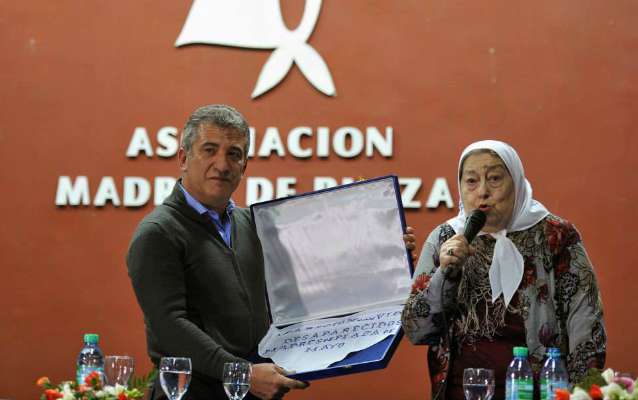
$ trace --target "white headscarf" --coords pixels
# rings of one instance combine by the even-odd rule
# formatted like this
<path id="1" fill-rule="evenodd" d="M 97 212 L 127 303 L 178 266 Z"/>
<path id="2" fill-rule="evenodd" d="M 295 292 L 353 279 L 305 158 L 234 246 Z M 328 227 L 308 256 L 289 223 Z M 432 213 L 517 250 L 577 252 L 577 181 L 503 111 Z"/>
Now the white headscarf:
<path id="1" fill-rule="evenodd" d="M 520 231 L 532 227 L 548 215 L 549 211 L 539 202 L 533 199 L 531 186 L 525 177 L 522 163 L 515 150 L 504 142 L 492 140 L 485 140 L 470 144 L 462 153 L 459 161 L 458 178 L 461 174 L 461 165 L 468 152 L 479 149 L 489 149 L 497 153 L 509 171 L 514 183 L 515 193 L 515 202 L 508 228 L 491 234 L 496 240 L 493 257 L 489 272 L 490 284 L 492 292 L 492 301 L 495 301 L 502 293 L 507 306 L 519 286 L 523 276 L 524 262 L 522 256 L 512 241 L 506 237 L 506 233 Z M 452 227 L 456 233 L 463 233 L 466 217 L 462 201 L 460 180 L 459 183 L 459 215 L 447 221 Z"/>

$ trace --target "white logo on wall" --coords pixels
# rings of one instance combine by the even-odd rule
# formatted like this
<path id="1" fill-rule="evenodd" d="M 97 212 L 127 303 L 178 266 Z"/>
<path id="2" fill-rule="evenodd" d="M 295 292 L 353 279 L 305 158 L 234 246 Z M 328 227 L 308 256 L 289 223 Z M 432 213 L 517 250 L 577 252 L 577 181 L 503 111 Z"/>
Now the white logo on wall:
<path id="1" fill-rule="evenodd" d="M 175 43 L 176 47 L 195 43 L 254 49 L 275 49 L 261 70 L 251 98 L 256 98 L 274 87 L 283 80 L 295 62 L 302 73 L 315 88 L 329 96 L 334 96 L 336 92 L 328 66 L 318 52 L 307 43 L 319 17 L 322 0 L 306 0 L 303 16 L 298 27 L 292 31 L 287 28 L 282 17 L 279 0 L 194 0 L 183 28 Z"/>

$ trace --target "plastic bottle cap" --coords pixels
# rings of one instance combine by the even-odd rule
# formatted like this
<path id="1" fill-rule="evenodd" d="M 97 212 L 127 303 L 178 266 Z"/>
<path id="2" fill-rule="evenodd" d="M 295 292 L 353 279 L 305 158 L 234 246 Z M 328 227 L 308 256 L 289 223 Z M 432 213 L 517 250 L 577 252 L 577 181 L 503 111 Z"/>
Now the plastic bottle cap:
<path id="1" fill-rule="evenodd" d="M 84 335 L 84 342 L 93 344 L 97 344 L 99 341 L 99 335 L 97 334 L 93 334 L 89 333 Z"/>
<path id="2" fill-rule="evenodd" d="M 528 355 L 528 348 L 526 347 L 514 347 L 513 350 L 513 355 L 517 357 L 527 357 Z"/>

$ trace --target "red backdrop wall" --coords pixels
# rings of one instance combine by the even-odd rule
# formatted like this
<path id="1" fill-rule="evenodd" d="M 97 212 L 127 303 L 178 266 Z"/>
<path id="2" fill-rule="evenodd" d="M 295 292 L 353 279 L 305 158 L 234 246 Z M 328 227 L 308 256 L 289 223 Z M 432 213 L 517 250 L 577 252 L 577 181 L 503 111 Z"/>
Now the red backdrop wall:
<path id="1" fill-rule="evenodd" d="M 470 142 L 486 138 L 504 139 L 518 149 L 536 197 L 553 212 L 574 222 L 581 232 L 599 278 L 609 338 L 608 366 L 637 373 L 635 343 L 638 326 L 634 259 L 636 212 L 638 54 L 638 3 L 630 0 L 605 1 L 583 0 L 519 2 L 493 1 L 406 0 L 402 1 L 325 0 L 310 43 L 322 56 L 331 71 L 338 95 L 329 98 L 313 88 L 295 65 L 281 84 L 256 100 L 249 98 L 260 71 L 272 52 L 203 45 L 173 47 L 192 3 L 169 1 L 0 1 L 0 157 L 5 163 L 0 175 L 3 188 L 0 262 L 2 270 L 0 329 L 0 397 L 23 399 L 39 396 L 33 381 L 43 374 L 55 381 L 72 378 L 83 332 L 100 332 L 104 352 L 134 355 L 140 372 L 148 370 L 142 317 L 129 283 L 124 260 L 129 238 L 139 220 L 154 207 L 55 207 L 58 176 L 88 176 L 92 196 L 103 176 L 113 176 L 121 193 L 124 176 L 177 176 L 176 158 L 125 157 L 135 127 L 144 126 L 152 137 L 161 126 L 181 126 L 195 107 L 211 103 L 231 103 L 243 112 L 260 135 L 269 125 L 278 127 L 284 139 L 291 128 L 299 126 L 338 128 L 342 126 L 394 128 L 393 156 L 346 159 L 335 156 L 302 160 L 289 156 L 252 159 L 246 176 L 296 176 L 298 192 L 310 190 L 312 176 L 373 176 L 389 174 L 423 178 L 417 200 L 425 203 L 435 177 L 446 177 L 456 200 L 455 171 L 459 152 Z M 386 370 L 314 382 L 310 390 L 289 395 L 291 399 L 333 398 L 404 399 L 426 398 L 429 388 L 424 347 L 413 347 L 405 339 Z M 406 211 L 408 223 L 417 229 L 420 244 L 435 225 L 457 213 L 443 206 Z M 285 21 L 293 29 L 302 17 L 303 2 L 282 2 Z M 246 187 L 243 183 L 234 199 L 243 205 Z"/>

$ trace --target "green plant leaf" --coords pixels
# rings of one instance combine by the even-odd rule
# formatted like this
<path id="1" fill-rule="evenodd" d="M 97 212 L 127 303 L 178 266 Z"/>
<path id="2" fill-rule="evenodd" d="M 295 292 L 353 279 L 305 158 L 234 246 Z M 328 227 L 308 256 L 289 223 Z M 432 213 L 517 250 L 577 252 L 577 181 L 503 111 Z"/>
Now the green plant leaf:
<path id="1" fill-rule="evenodd" d="M 154 367 L 148 374 L 137 377 L 133 376 L 130 380 L 129 386 L 129 390 L 134 390 L 136 389 L 144 394 L 148 388 L 152 387 L 156 378 L 158 374 L 158 370 Z"/>
<path id="2" fill-rule="evenodd" d="M 602 370 L 592 368 L 587 371 L 581 382 L 577 383 L 576 386 L 578 386 L 584 390 L 588 392 L 593 384 L 600 386 L 598 387 L 603 387 L 607 385 L 607 383 L 601 374 Z"/>

